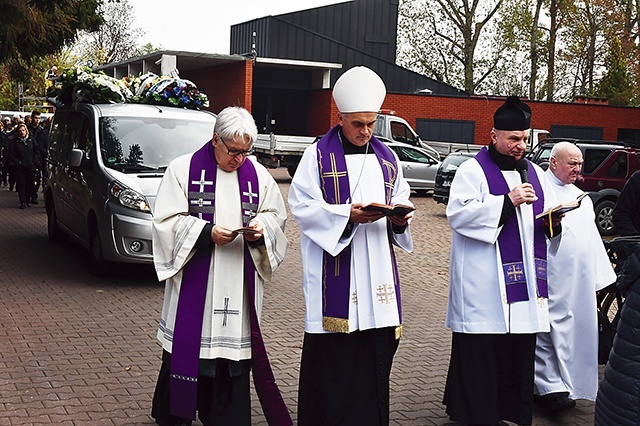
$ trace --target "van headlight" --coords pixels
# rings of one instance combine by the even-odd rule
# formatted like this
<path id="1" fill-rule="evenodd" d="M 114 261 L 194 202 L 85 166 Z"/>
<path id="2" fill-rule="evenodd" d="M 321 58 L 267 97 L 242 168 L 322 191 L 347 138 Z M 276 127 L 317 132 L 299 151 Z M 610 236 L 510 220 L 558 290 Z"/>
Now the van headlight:
<path id="1" fill-rule="evenodd" d="M 115 198 L 119 203 L 125 207 L 144 212 L 150 212 L 151 210 L 148 201 L 144 195 L 125 186 L 116 181 L 110 183 L 109 190 L 111 196 Z"/>

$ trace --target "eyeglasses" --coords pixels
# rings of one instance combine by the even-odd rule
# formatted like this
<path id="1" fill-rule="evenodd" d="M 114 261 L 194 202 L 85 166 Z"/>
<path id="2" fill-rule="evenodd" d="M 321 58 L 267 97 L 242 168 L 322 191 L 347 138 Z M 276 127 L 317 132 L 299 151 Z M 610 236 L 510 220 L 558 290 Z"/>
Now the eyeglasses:
<path id="1" fill-rule="evenodd" d="M 219 140 L 223 143 L 227 150 L 228 155 L 232 157 L 237 157 L 235 156 L 241 155 L 244 157 L 246 157 L 252 154 L 255 150 L 253 146 L 248 150 L 231 150 L 223 139 L 219 134 L 218 136 Z"/>

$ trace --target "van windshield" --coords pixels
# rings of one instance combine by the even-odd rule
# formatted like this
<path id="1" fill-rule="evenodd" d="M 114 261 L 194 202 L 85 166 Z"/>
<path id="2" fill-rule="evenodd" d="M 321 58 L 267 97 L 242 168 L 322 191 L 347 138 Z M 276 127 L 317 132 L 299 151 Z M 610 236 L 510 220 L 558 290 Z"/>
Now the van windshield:
<path id="1" fill-rule="evenodd" d="M 196 151 L 208 140 L 213 136 L 214 121 L 208 122 L 201 122 L 189 120 L 166 119 L 139 117 L 103 117 L 99 121 L 102 159 L 106 167 L 125 172 L 164 171 L 170 162 L 178 156 Z"/>

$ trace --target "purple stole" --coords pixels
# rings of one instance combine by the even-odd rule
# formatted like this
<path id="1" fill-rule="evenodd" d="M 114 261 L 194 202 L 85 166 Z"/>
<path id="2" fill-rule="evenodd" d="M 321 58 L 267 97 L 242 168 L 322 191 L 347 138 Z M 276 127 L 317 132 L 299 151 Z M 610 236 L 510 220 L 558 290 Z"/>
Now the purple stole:
<path id="1" fill-rule="evenodd" d="M 507 302 L 511 303 L 529 300 L 522 250 L 522 245 L 517 216 L 515 213 L 505 222 L 498 238 L 498 242 L 506 288 Z M 547 258 L 546 239 L 541 220 L 534 220 L 534 255 L 537 289 L 537 295 L 544 298 L 548 298 L 547 276 Z M 504 195 L 510 191 L 502 172 L 490 156 L 488 149 L 484 146 L 475 157 L 480 164 L 488 182 L 489 190 L 492 195 Z M 544 208 L 544 194 L 536 172 L 529 174 L 530 182 L 533 186 L 538 198 L 533 204 L 533 216 L 542 212 Z M 533 170 L 531 164 L 528 170 Z"/>
<path id="2" fill-rule="evenodd" d="M 351 298 L 350 291 L 351 244 L 334 257 L 325 251 L 323 255 L 323 329 L 327 331 L 349 333 L 348 313 Z M 317 154 L 321 187 L 325 201 L 330 204 L 345 204 L 350 198 L 350 188 L 344 151 L 339 135 L 340 126 L 336 124 L 317 144 Z M 397 164 L 392 151 L 376 138 L 372 137 L 369 143 L 378 160 L 382 170 L 385 188 L 385 203 L 390 204 L 397 173 Z M 389 238 L 389 248 L 391 256 L 397 305 L 401 325 L 402 317 L 399 278 L 395 254 L 392 247 L 391 238 Z"/>
<path id="3" fill-rule="evenodd" d="M 188 261 L 184 268 L 181 288 L 176 316 L 171 364 L 170 387 L 171 414 L 184 419 L 196 420 L 197 398 L 197 384 L 203 317 L 211 258 L 211 250 L 197 250 L 193 257 Z M 244 247 L 244 269 L 248 287 L 250 306 L 251 342 L 252 355 L 251 362 L 255 387 L 269 425 L 289 425 L 293 424 L 275 381 L 270 365 L 261 333 L 255 308 L 255 266 L 249 252 L 246 241 Z M 212 144 L 210 140 L 206 145 L 193 154 L 190 165 L 188 190 L 189 214 L 214 223 L 215 194 L 217 165 Z M 237 170 L 241 197 L 242 222 L 245 227 L 257 213 L 259 194 L 259 184 L 255 168 L 250 160 L 245 160 Z"/>

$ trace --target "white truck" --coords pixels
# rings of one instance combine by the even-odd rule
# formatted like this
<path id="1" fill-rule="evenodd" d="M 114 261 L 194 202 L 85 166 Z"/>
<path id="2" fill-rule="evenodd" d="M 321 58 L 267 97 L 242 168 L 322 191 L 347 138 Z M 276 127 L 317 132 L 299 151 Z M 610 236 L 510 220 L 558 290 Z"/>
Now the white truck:
<path id="1" fill-rule="evenodd" d="M 392 110 L 382 110 L 378 116 L 374 134 L 379 137 L 385 138 L 397 142 L 401 142 L 425 148 L 442 159 L 452 152 L 477 152 L 485 145 L 435 141 L 423 141 L 410 125 L 403 118 L 396 116 Z M 547 130 L 537 129 L 531 129 L 531 133 L 527 150 L 528 153 L 537 145 L 545 139 L 552 136 Z"/>
<path id="2" fill-rule="evenodd" d="M 391 110 L 381 110 L 377 117 L 374 135 L 382 140 L 404 143 L 423 148 L 437 158 L 445 158 L 449 153 L 458 151 L 478 152 L 484 145 L 447 142 L 423 141 L 406 120 L 398 116 Z M 266 134 L 260 134 L 254 144 L 255 154 L 259 162 L 268 168 L 286 167 L 291 177 L 295 172 L 304 150 L 319 137 L 309 136 L 297 136 Z M 530 141 L 531 146 L 528 151 L 540 142 L 539 138 L 550 137 L 549 132 L 533 128 Z"/>
<path id="3" fill-rule="evenodd" d="M 394 110 L 382 110 L 378 116 L 374 134 L 379 137 L 385 138 L 397 142 L 407 143 L 425 149 L 435 156 L 444 159 L 449 153 L 462 151 L 469 152 L 476 152 L 480 150 L 483 145 L 467 144 L 461 143 L 430 141 L 423 141 L 405 119 L 395 115 Z"/>
<path id="4" fill-rule="evenodd" d="M 286 167 L 289 174 L 293 177 L 303 153 L 306 148 L 316 140 L 316 137 L 281 135 L 272 134 L 259 134 L 254 144 L 255 154 L 259 162 L 268 168 Z"/>
<path id="5" fill-rule="evenodd" d="M 290 175 L 293 176 L 304 151 L 310 145 L 320 137 L 297 136 L 266 134 L 259 134 L 254 144 L 255 154 L 259 162 L 268 168 L 286 167 Z M 382 140 L 405 143 L 423 148 L 437 158 L 441 154 L 430 146 L 424 143 L 406 121 L 400 117 L 394 115 L 393 111 L 383 110 L 378 114 L 374 134 Z"/>

